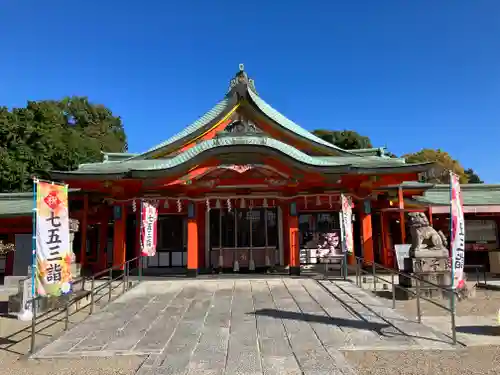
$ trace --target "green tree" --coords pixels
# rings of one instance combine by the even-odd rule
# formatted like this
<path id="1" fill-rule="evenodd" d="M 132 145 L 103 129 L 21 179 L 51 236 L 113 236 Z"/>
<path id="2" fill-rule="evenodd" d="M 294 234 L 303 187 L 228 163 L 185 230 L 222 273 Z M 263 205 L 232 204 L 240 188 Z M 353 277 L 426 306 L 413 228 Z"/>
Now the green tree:
<path id="1" fill-rule="evenodd" d="M 369 137 L 363 136 L 356 132 L 351 130 L 334 131 L 318 129 L 311 132 L 315 135 L 322 139 L 335 145 L 336 146 L 346 150 L 360 149 L 369 148 L 373 147 Z"/>
<path id="2" fill-rule="evenodd" d="M 436 150 L 432 149 L 421 149 L 423 150 L 411 154 L 407 154 L 403 156 L 409 164 L 410 163 L 435 162 L 437 166 L 427 173 L 426 181 L 433 183 L 449 183 L 449 171 L 452 171 L 458 175 L 461 183 L 468 183 L 468 178 L 461 164 L 447 153 L 439 149 Z"/>
<path id="3" fill-rule="evenodd" d="M 44 178 L 49 170 L 72 170 L 77 168 L 79 164 L 100 161 L 102 157 L 100 152 L 123 152 L 127 150 L 126 136 L 121 119 L 104 106 L 91 103 L 84 97 L 72 97 L 57 101 L 48 100 L 28 102 L 26 107 L 9 110 L 4 107 L 0 107 L 0 192 L 29 191 L 32 186 L 30 179 L 33 174 Z"/>
<path id="4" fill-rule="evenodd" d="M 480 178 L 475 172 L 472 168 L 467 168 L 469 169 L 465 170 L 465 174 L 466 174 L 468 179 L 468 183 L 473 184 L 481 184 L 485 182 L 480 179 Z"/>

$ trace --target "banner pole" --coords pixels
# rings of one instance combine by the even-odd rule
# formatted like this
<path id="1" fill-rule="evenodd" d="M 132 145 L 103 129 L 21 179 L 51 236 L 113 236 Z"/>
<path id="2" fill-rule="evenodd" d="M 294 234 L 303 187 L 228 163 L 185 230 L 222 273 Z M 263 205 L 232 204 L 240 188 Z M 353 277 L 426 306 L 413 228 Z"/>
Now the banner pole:
<path id="1" fill-rule="evenodd" d="M 138 277 L 140 282 L 141 280 L 143 264 L 143 209 L 144 201 L 142 198 L 140 201 L 140 219 L 138 224 L 140 228 L 139 235 L 139 249 L 140 253 L 138 268 Z"/>
<path id="2" fill-rule="evenodd" d="M 451 288 L 452 292 L 451 297 L 451 307 L 454 312 L 455 306 L 455 281 L 454 283 L 455 275 L 455 268 L 456 256 L 453 245 L 454 241 L 454 236 L 455 230 L 454 226 L 455 224 L 453 220 L 453 184 L 454 174 L 450 169 L 450 221 L 449 219 L 450 225 L 450 242 L 451 264 Z"/>
<path id="3" fill-rule="evenodd" d="M 33 178 L 33 198 L 32 221 L 32 273 L 31 277 L 32 285 L 32 293 L 33 303 L 32 308 L 35 309 L 36 287 L 36 283 L 37 261 L 37 253 L 36 255 L 37 245 L 36 241 L 37 237 L 36 233 L 37 205 L 37 186 L 38 180 L 35 178 Z"/>
<path id="4" fill-rule="evenodd" d="M 454 229 L 453 214 L 453 180 L 454 176 L 452 171 L 450 171 L 450 226 L 450 244 L 451 266 L 451 285 L 452 289 L 454 289 L 454 285 L 455 263 L 455 256 L 453 247 L 454 233 L 455 227 Z"/>

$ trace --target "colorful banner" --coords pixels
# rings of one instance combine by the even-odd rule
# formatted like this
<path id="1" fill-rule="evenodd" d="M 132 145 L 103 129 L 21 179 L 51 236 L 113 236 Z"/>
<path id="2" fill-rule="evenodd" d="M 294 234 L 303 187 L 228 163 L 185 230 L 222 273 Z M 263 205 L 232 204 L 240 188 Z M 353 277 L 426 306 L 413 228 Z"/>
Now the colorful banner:
<path id="1" fill-rule="evenodd" d="M 141 208 L 141 252 L 143 256 L 155 256 L 156 252 L 157 240 L 157 231 L 158 209 L 158 201 L 142 201 Z"/>
<path id="2" fill-rule="evenodd" d="M 459 289 L 463 287 L 465 282 L 464 277 L 465 236 L 465 224 L 463 207 L 463 203 L 460 185 L 459 178 L 455 173 L 450 172 L 451 207 L 451 246 L 452 268 L 453 288 Z"/>
<path id="3" fill-rule="evenodd" d="M 35 181 L 36 195 L 36 250 L 36 294 L 44 296 L 59 296 L 70 292 L 72 279 L 71 270 L 71 256 L 69 228 L 68 193 L 67 185 L 60 185 L 47 182 Z"/>
<path id="4" fill-rule="evenodd" d="M 342 217 L 343 243 L 343 251 L 349 254 L 353 254 L 353 242 L 352 219 L 352 197 L 346 197 L 343 193 L 341 196 Z"/>

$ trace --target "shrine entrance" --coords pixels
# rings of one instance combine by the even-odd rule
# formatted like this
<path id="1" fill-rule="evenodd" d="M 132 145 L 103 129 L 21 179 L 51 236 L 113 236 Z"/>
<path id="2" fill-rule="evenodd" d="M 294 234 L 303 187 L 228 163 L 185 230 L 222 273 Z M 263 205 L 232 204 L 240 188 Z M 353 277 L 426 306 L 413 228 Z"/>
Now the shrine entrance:
<path id="1" fill-rule="evenodd" d="M 173 214 L 169 215 L 161 215 L 158 217 L 157 232 L 158 230 L 157 247 L 156 252 L 154 256 L 144 258 L 143 267 L 152 268 L 185 268 L 187 265 L 187 217 L 184 215 L 178 215 Z"/>
<path id="2" fill-rule="evenodd" d="M 225 209 L 211 209 L 207 216 L 207 243 L 209 267 L 215 268 L 239 270 L 238 268 L 253 270 L 260 268 L 270 267 L 282 264 L 282 243 L 281 212 L 280 208 L 235 208 L 231 210 Z"/>

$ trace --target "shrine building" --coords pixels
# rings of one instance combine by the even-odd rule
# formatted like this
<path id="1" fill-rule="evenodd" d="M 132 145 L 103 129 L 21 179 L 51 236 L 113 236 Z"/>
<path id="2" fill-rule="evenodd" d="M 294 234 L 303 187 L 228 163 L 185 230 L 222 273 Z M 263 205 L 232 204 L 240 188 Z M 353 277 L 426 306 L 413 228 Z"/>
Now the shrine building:
<path id="1" fill-rule="evenodd" d="M 75 238 L 74 249 L 78 262 L 96 272 L 140 255 L 140 203 L 142 199 L 158 201 L 159 207 L 157 252 L 154 256 L 143 258 L 143 269 L 159 269 L 170 268 L 184 271 L 190 276 L 218 269 L 222 271 L 254 270 L 258 272 L 272 267 L 286 270 L 293 275 L 299 274 L 301 264 L 318 262 L 314 253 L 306 250 L 316 234 L 340 231 L 340 194 L 352 197 L 354 220 L 354 253 L 369 262 L 374 261 L 390 267 L 395 267 L 393 244 L 406 242 L 405 212 L 411 210 L 432 211 L 432 204 L 420 198 L 434 185 L 418 183 L 419 178 L 433 167 L 432 163 L 407 164 L 404 159 L 388 157 L 384 148 L 344 150 L 316 136 L 292 121 L 265 102 L 241 64 L 221 100 L 201 117 L 173 136 L 142 153 L 104 153 L 102 162 L 82 165 L 75 171 L 52 171 L 50 178 L 70 185 L 70 215 L 80 221 L 80 231 Z"/>

